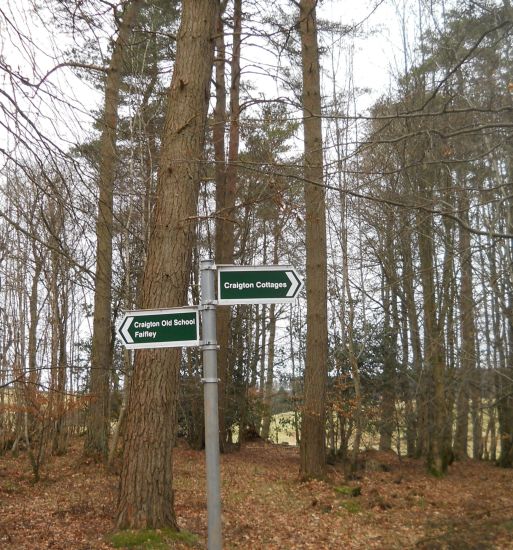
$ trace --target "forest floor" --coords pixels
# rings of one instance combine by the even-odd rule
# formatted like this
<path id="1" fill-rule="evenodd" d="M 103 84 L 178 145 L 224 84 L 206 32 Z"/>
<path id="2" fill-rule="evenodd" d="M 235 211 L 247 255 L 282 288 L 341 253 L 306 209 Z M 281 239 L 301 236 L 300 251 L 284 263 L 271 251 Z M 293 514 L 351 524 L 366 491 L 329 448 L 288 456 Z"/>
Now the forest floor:
<path id="1" fill-rule="evenodd" d="M 224 548 L 266 549 L 401 549 L 405 548 L 474 550 L 513 548 L 513 471 L 497 468 L 490 464 L 467 461 L 452 465 L 448 476 L 439 480 L 427 474 L 421 462 L 407 459 L 400 460 L 392 453 L 369 452 L 366 457 L 369 468 L 360 472 L 359 479 L 346 483 L 341 468 L 330 466 L 329 482 L 298 483 L 299 457 L 297 448 L 255 442 L 247 444 L 242 450 L 222 456 L 223 516 Z M 45 468 L 42 481 L 34 485 L 27 459 L 22 453 L 17 459 L 6 456 L 0 458 L 0 549 L 23 550 L 53 549 L 72 550 L 97 550 L 113 548 L 114 516 L 118 476 L 106 472 L 102 466 L 85 462 L 80 458 L 81 440 L 76 440 L 66 456 L 52 458 Z M 168 542 L 164 532 L 161 539 L 131 548 L 206 548 L 206 515 L 204 454 L 179 444 L 175 454 L 175 507 L 180 529 L 191 534 L 185 542 Z M 359 496 L 346 495 L 348 485 L 362 488 Z"/>

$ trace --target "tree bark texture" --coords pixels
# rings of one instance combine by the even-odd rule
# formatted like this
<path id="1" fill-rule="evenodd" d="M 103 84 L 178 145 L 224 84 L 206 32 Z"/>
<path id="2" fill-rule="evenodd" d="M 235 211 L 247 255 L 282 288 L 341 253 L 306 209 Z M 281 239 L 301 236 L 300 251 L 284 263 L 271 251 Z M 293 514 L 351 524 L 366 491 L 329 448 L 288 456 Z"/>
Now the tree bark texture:
<path id="1" fill-rule="evenodd" d="M 301 38 L 303 84 L 303 104 L 305 161 L 306 257 L 307 326 L 304 394 L 300 456 L 300 475 L 302 479 L 323 478 L 326 473 L 325 440 L 325 404 L 326 394 L 328 337 L 327 330 L 327 255 L 325 191 L 323 187 L 323 162 L 319 54 L 317 35 L 316 0 L 301 0 L 299 25 Z"/>
<path id="2" fill-rule="evenodd" d="M 409 443 L 409 455 L 419 457 L 425 454 L 427 439 L 427 402 L 426 397 L 420 393 L 424 378 L 423 373 L 423 360 L 419 322 L 415 298 L 415 291 L 414 287 L 415 275 L 413 263 L 412 246 L 413 233 L 411 229 L 413 220 L 403 215 L 401 221 L 402 227 L 400 238 L 400 243 L 403 275 L 402 280 L 405 306 L 410 335 L 413 364 L 413 372 L 418 382 L 416 396 L 412 389 L 411 394 L 411 402 L 408 406 L 407 423 L 407 439 Z M 410 391 L 408 377 L 406 376 L 407 391 Z M 414 397 L 416 397 L 416 411 L 413 405 Z"/>
<path id="3" fill-rule="evenodd" d="M 276 327 L 277 318 L 276 313 L 276 308 L 275 304 L 270 304 L 269 327 L 269 339 L 267 361 L 267 369 L 263 400 L 263 412 L 261 432 L 261 436 L 263 440 L 269 439 L 272 414 L 272 402 L 273 392 L 274 370 L 275 347 Z"/>
<path id="4" fill-rule="evenodd" d="M 384 346 L 383 371 L 382 377 L 383 389 L 381 405 L 380 438 L 379 446 L 380 450 L 391 450 L 392 444 L 392 438 L 396 424 L 395 417 L 396 386 L 397 370 L 397 342 L 398 336 L 397 317 L 397 299 L 396 290 L 398 283 L 398 277 L 396 269 L 396 260 L 394 252 L 393 237 L 394 221 L 391 211 L 387 209 L 383 256 L 383 286 L 382 295 L 384 311 L 384 332 L 383 336 Z"/>
<path id="5" fill-rule="evenodd" d="M 498 462 L 501 467 L 513 467 L 513 347 L 513 243 L 511 238 L 502 251 L 502 262 L 506 267 L 509 276 L 504 280 L 503 291 L 504 300 L 501 308 L 505 314 L 503 331 L 504 339 L 507 343 L 501 368 L 498 374 L 498 385 L 499 393 L 497 401 L 497 408 L 501 446 Z M 513 231 L 513 202 L 508 196 L 508 207 L 506 211 L 506 226 L 509 231 Z M 511 195 L 512 186 L 508 185 L 502 192 L 504 196 Z M 508 166 L 508 174 L 511 181 L 512 167 Z"/>
<path id="6" fill-rule="evenodd" d="M 443 345 L 443 338 L 437 317 L 434 276 L 432 219 L 430 215 L 418 213 L 417 218 L 419 249 L 424 316 L 425 364 L 426 374 L 429 382 L 425 388 L 430 401 L 428 424 L 428 444 L 427 461 L 430 471 L 436 475 L 442 475 L 446 473 L 448 462 L 447 433 L 446 421 L 448 412 L 446 407 L 445 386 L 445 376 L 446 372 Z"/>
<path id="7" fill-rule="evenodd" d="M 118 36 L 115 42 L 105 84 L 105 96 L 102 134 L 100 139 L 99 188 L 98 208 L 96 228 L 96 265 L 90 387 L 91 400 L 87 420 L 87 431 L 84 447 L 85 455 L 107 458 L 109 429 L 108 416 L 108 407 L 109 379 L 112 366 L 111 325 L 113 204 L 113 194 L 117 157 L 116 147 L 119 97 L 126 49 L 132 28 L 143 0 L 132 0 L 127 6 L 119 30 Z"/>
<path id="8" fill-rule="evenodd" d="M 463 458 L 468 456 L 468 431 L 469 397 L 473 396 L 472 403 L 476 406 L 476 388 L 479 394 L 479 386 L 475 387 L 476 355 L 476 336 L 473 291 L 471 253 L 471 243 L 470 234 L 467 229 L 460 227 L 459 232 L 459 254 L 461 277 L 459 302 L 460 308 L 461 348 L 460 386 L 457 403 L 457 413 L 456 432 L 454 442 L 454 453 L 457 458 Z M 478 458 L 481 439 L 481 427 L 479 422 L 479 429 L 476 425 L 473 434 L 474 443 L 473 448 L 474 458 Z M 468 225 L 468 214 L 469 202 L 467 197 L 463 196 L 460 202 L 460 215 Z"/>
<path id="9" fill-rule="evenodd" d="M 225 142 L 226 120 L 226 51 L 224 35 L 224 26 L 222 14 L 219 14 L 217 25 L 215 69 L 215 79 L 216 101 L 214 112 L 213 140 L 215 159 L 216 207 L 217 214 L 215 228 L 215 259 L 217 263 L 233 263 L 233 237 L 230 244 L 230 231 L 233 235 L 233 229 L 230 224 L 226 222 L 227 213 L 226 172 L 226 151 Z M 217 340 L 219 345 L 218 358 L 218 371 L 220 380 L 218 401 L 219 415 L 220 451 L 224 451 L 226 438 L 225 427 L 226 386 L 228 367 L 231 307 L 222 307 L 217 310 Z M 229 249 L 231 243 L 231 252 Z"/>
<path id="10" fill-rule="evenodd" d="M 272 403 L 274 375 L 275 347 L 277 317 L 275 304 L 271 304 L 269 310 L 269 338 L 267 360 L 267 368 L 263 397 L 263 408 L 262 423 L 260 435 L 265 440 L 269 439 L 272 414 Z M 276 211 L 275 215 L 273 231 L 274 239 L 273 264 L 277 265 L 279 261 L 279 247 L 280 233 L 282 228 L 279 219 L 279 212 Z"/>
<path id="11" fill-rule="evenodd" d="M 176 59 L 169 93 L 158 178 L 156 207 L 143 280 L 141 304 L 143 308 L 173 307 L 186 304 L 192 258 L 192 249 L 202 157 L 203 153 L 214 47 L 214 36 L 219 4 L 217 0 L 184 0 L 182 10 L 182 18 L 177 37 Z M 172 473 L 172 452 L 175 436 L 181 349 L 151 349 L 137 352 L 130 385 L 118 508 L 118 528 L 142 528 L 177 527 L 173 506 Z"/>
<path id="12" fill-rule="evenodd" d="M 216 162 L 216 228 L 215 259 L 218 264 L 233 264 L 234 260 L 235 237 L 233 216 L 236 197 L 240 133 L 239 125 L 240 111 L 239 99 L 240 91 L 240 67 L 241 23 L 242 17 L 241 0 L 234 0 L 234 15 L 233 48 L 231 64 L 229 140 L 227 164 L 224 160 L 225 152 L 224 140 L 226 113 L 225 62 L 225 51 L 222 21 L 218 25 L 220 35 L 217 39 L 218 58 L 216 68 L 216 115 L 214 139 Z M 232 308 L 222 307 L 217 310 L 217 337 L 219 346 L 218 361 L 220 382 L 219 387 L 219 418 L 221 451 L 223 450 L 226 437 L 226 423 L 227 381 L 233 368 L 233 355 L 230 351 L 231 316 Z"/>

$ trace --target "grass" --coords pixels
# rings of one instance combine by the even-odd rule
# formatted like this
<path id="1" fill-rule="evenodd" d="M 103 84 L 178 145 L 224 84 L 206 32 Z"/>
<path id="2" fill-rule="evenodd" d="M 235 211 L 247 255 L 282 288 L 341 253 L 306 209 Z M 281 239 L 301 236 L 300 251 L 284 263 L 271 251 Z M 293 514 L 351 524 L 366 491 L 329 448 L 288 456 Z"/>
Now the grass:
<path id="1" fill-rule="evenodd" d="M 350 513 L 352 514 L 356 514 L 361 512 L 362 510 L 360 503 L 356 501 L 352 500 L 351 501 L 347 501 L 340 503 L 340 506 Z"/>
<path id="2" fill-rule="evenodd" d="M 334 487 L 335 492 L 341 495 L 345 496 L 356 497 L 361 495 L 361 487 L 357 486 L 356 487 L 344 486 L 337 486 L 339 487 Z"/>
<path id="3" fill-rule="evenodd" d="M 513 520 L 508 520 L 501 525 L 501 527 L 507 531 L 512 531 L 513 533 Z"/>
<path id="4" fill-rule="evenodd" d="M 358 486 L 336 486 L 332 488 L 339 497 L 349 497 L 349 500 L 344 500 L 340 502 L 340 507 L 344 509 L 348 512 L 352 514 L 357 514 L 362 511 L 362 507 L 360 501 L 354 497 L 359 497 L 361 494 L 361 488 Z"/>
<path id="5" fill-rule="evenodd" d="M 161 529 L 149 530 L 127 530 L 116 532 L 108 537 L 108 541 L 116 548 L 129 548 L 149 550 L 156 550 L 170 548 L 170 543 L 179 542 L 187 544 L 191 546 L 196 545 L 198 537 L 186 531 L 175 531 L 171 529 Z"/>

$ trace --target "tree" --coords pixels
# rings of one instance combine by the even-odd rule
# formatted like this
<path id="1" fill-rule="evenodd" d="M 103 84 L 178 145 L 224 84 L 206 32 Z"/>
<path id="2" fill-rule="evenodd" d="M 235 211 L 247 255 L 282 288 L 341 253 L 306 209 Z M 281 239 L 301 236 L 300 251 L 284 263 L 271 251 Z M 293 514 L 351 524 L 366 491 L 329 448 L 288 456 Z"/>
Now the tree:
<path id="1" fill-rule="evenodd" d="M 131 0 L 126 6 L 112 54 L 105 83 L 104 109 L 99 150 L 99 185 L 98 210 L 96 228 L 96 267 L 90 389 L 92 399 L 88 413 L 87 432 L 84 448 L 86 455 L 97 455 L 105 459 L 108 451 L 109 420 L 108 400 L 110 376 L 112 365 L 112 327 L 111 312 L 112 290 L 113 191 L 117 158 L 116 143 L 119 97 L 122 78 L 124 58 L 130 33 L 143 0 Z"/>
<path id="2" fill-rule="evenodd" d="M 461 335 L 461 381 L 457 405 L 457 418 L 456 431 L 454 439 L 454 451 L 456 458 L 462 458 L 468 456 L 468 427 L 469 397 L 472 396 L 473 418 L 473 458 L 480 458 L 481 450 L 482 427 L 477 410 L 479 406 L 479 385 L 476 378 L 476 347 L 475 308 L 473 294 L 471 236 L 466 228 L 460 227 L 458 244 L 461 276 L 459 299 Z M 463 193 L 460 202 L 460 209 L 464 220 L 468 223 L 469 200 L 467 194 Z"/>
<path id="3" fill-rule="evenodd" d="M 231 72 L 228 158 L 225 164 L 225 147 L 224 143 L 226 111 L 225 60 L 224 27 L 221 17 L 219 17 L 217 44 L 218 58 L 216 64 L 216 104 L 214 134 L 214 142 L 216 166 L 216 211 L 215 260 L 221 264 L 234 264 L 235 230 L 234 210 L 236 198 L 240 132 L 239 128 L 240 108 L 239 100 L 240 90 L 240 59 L 242 15 L 241 0 L 234 0 L 233 27 L 233 48 L 230 66 Z M 223 307 L 217 311 L 217 334 L 219 345 L 218 360 L 220 381 L 219 390 L 220 442 L 222 451 L 226 437 L 226 395 L 227 381 L 230 374 L 233 357 L 229 350 L 231 318 L 231 308 Z"/>
<path id="4" fill-rule="evenodd" d="M 301 457 L 300 474 L 303 479 L 324 477 L 326 470 L 325 443 L 325 403 L 328 363 L 327 358 L 328 342 L 327 319 L 327 256 L 325 191 L 323 185 L 323 164 L 319 50 L 317 37 L 316 0 L 300 0 L 299 26 L 301 41 L 303 88 L 304 146 L 305 153 L 304 168 L 305 185 L 306 275 L 307 310 L 307 326 L 304 394 L 300 453 Z"/>
<path id="5" fill-rule="evenodd" d="M 143 308 L 153 308 L 179 306 L 186 304 L 192 256 L 191 245 L 194 239 L 194 221 L 197 211 L 197 204 L 214 49 L 214 35 L 219 7 L 218 0 L 183 0 L 181 25 L 178 31 L 176 57 L 169 93 L 160 160 L 155 212 L 142 286 L 141 304 Z M 140 350 L 136 355 L 134 370 L 130 383 L 123 458 L 117 514 L 119 528 L 154 528 L 166 526 L 177 527 L 173 506 L 172 471 L 172 451 L 175 439 L 177 399 L 181 352 L 176 349 Z"/>

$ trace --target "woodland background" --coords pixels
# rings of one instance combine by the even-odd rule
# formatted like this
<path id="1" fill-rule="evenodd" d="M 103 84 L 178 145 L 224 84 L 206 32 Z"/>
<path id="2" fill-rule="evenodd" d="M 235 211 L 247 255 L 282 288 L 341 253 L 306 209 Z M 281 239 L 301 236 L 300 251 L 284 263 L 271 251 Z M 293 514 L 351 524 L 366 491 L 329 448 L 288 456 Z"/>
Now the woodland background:
<path id="1" fill-rule="evenodd" d="M 122 461 L 117 523 L 121 527 L 177 526 L 173 508 L 171 458 L 177 434 L 194 450 L 204 447 L 200 351 L 127 353 L 115 338 L 116 322 L 127 309 L 198 304 L 198 266 L 202 257 L 239 265 L 290 263 L 304 273 L 307 291 L 296 304 L 219 307 L 220 446 L 227 454 L 252 439 L 276 440 L 286 428 L 300 447 L 301 479 L 326 479 L 327 464 L 343 464 L 346 476 L 356 475 L 363 449 L 374 448 L 425 461 L 429 471 L 440 477 L 454 460 L 485 460 L 506 468 L 513 467 L 513 244 L 512 141 L 513 115 L 513 10 L 509 1 L 369 2 L 362 20 L 345 23 L 343 2 L 201 2 L 70 0 L 7 2 L 0 7 L 0 126 L 1 184 L 0 215 L 0 454 L 27 455 L 36 481 L 55 455 L 65 455 L 74 436 L 83 436 L 83 455 L 110 464 Z M 379 14 L 393 12 L 404 43 L 390 62 L 389 86 L 377 95 L 359 87 L 354 69 L 355 49 L 380 33 Z M 146 488 L 137 487 L 142 473 L 153 478 Z M 149 498 L 153 509 L 141 512 L 141 503 Z"/>

